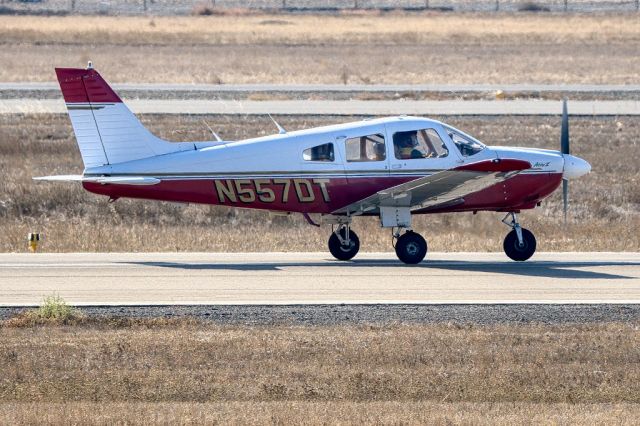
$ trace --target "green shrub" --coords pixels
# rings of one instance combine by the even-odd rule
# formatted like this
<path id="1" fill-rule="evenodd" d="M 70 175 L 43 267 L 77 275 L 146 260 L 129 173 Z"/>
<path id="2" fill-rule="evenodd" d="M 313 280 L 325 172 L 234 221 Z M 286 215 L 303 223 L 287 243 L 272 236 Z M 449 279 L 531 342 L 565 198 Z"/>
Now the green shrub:
<path id="1" fill-rule="evenodd" d="M 63 298 L 58 295 L 52 295 L 44 297 L 43 302 L 36 311 L 36 314 L 38 318 L 46 320 L 52 320 L 63 321 L 71 319 L 80 313 L 76 309 L 67 304 Z"/>
<path id="2" fill-rule="evenodd" d="M 85 319 L 85 315 L 77 309 L 67 304 L 63 298 L 54 294 L 43 298 L 42 304 L 38 308 L 26 310 L 14 317 L 6 321 L 4 325 L 14 327 L 27 327 L 37 325 L 44 325 L 48 324 L 55 325 L 68 325 L 81 323 Z"/>

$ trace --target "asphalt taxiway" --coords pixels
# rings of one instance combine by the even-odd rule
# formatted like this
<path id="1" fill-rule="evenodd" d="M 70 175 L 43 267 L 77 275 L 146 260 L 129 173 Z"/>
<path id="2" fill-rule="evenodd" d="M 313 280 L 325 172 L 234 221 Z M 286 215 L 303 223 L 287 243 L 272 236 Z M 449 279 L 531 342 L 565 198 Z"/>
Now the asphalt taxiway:
<path id="1" fill-rule="evenodd" d="M 337 262 L 327 253 L 124 253 L 26 254 L 0 254 L 0 306 L 26 306 L 39 304 L 45 295 L 58 294 L 68 302 L 77 305 L 285 305 L 308 304 L 555 304 L 640 303 L 640 253 L 537 253 L 530 261 L 521 263 L 509 261 L 502 253 L 429 253 L 426 262 L 413 266 L 402 265 L 392 253 L 362 253 L 352 262 Z"/>

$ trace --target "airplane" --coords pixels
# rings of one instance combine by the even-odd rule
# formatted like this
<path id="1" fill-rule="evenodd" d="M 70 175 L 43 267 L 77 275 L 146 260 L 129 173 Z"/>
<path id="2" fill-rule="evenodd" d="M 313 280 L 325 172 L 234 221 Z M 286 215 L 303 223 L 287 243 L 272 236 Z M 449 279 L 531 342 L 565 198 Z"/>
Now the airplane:
<path id="1" fill-rule="evenodd" d="M 160 139 L 147 130 L 90 63 L 87 68 L 55 68 L 84 165 L 83 175 L 48 176 L 33 178 L 39 180 L 80 182 L 86 191 L 109 197 L 110 202 L 123 198 L 131 198 L 217 205 L 264 210 L 278 214 L 301 213 L 310 225 L 332 225 L 327 248 L 336 259 L 345 261 L 353 258 L 359 251 L 359 238 L 352 228 L 353 218 L 361 216 L 377 216 L 382 227 L 391 229 L 393 246 L 399 260 L 407 264 L 419 264 L 427 255 L 427 241 L 411 227 L 413 214 L 491 211 L 506 213 L 503 221 L 511 230 L 504 239 L 503 250 L 514 261 L 528 260 L 536 251 L 536 239 L 532 232 L 520 226 L 518 215 L 521 211 L 535 208 L 562 184 L 565 215 L 568 201 L 568 181 L 589 173 L 592 168 L 587 161 L 569 154 L 569 133 L 566 100 L 563 105 L 560 151 L 488 146 L 457 128 L 432 119 L 407 116 L 379 118 L 288 132 L 273 120 L 280 132 L 270 136 L 234 141 L 223 141 L 213 132 L 215 141 L 171 142 Z"/>

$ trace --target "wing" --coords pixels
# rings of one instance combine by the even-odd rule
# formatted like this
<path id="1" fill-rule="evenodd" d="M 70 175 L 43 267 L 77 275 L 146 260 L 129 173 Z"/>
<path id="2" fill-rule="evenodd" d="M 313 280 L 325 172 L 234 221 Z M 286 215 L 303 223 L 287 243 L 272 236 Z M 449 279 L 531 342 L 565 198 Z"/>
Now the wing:
<path id="1" fill-rule="evenodd" d="M 531 164 L 527 161 L 510 159 L 495 159 L 482 161 L 461 166 L 453 169 L 440 172 L 382 190 L 366 198 L 346 206 L 332 213 L 335 214 L 359 214 L 376 210 L 380 207 L 409 207 L 412 211 L 445 204 L 457 204 L 463 202 L 465 196 L 476 192 L 508 179 L 525 170 L 530 168 Z"/>

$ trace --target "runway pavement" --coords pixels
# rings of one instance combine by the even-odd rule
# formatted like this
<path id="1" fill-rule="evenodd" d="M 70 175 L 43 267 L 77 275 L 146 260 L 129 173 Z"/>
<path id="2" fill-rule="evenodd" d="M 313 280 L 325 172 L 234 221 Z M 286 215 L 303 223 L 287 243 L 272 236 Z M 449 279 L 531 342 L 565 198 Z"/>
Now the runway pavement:
<path id="1" fill-rule="evenodd" d="M 241 101 L 209 100 L 125 99 L 125 101 L 134 113 L 181 114 L 238 114 L 261 115 L 269 113 L 283 115 L 451 115 L 560 115 L 562 106 L 560 101 L 538 100 L 517 100 L 501 101 L 467 100 L 418 101 L 408 100 L 397 101 L 323 100 L 301 100 Z M 568 101 L 568 107 L 570 115 L 605 116 L 630 115 L 640 115 L 640 101 L 629 100 L 619 101 Z M 0 99 L 0 114 L 27 113 L 66 113 L 66 108 L 62 99 Z"/>
<path id="2" fill-rule="evenodd" d="M 398 304 L 507 303 L 640 303 L 640 253 L 537 253 L 532 260 L 522 263 L 509 261 L 502 253 L 429 253 L 426 261 L 419 265 L 409 266 L 400 263 L 392 253 L 362 253 L 352 262 L 335 262 L 328 253 L 132 253 L 26 254 L 0 254 L 0 306 L 17 306 L 36 305 L 47 295 L 58 294 L 70 303 L 78 305 L 283 304 L 363 304 L 386 303 Z"/>

